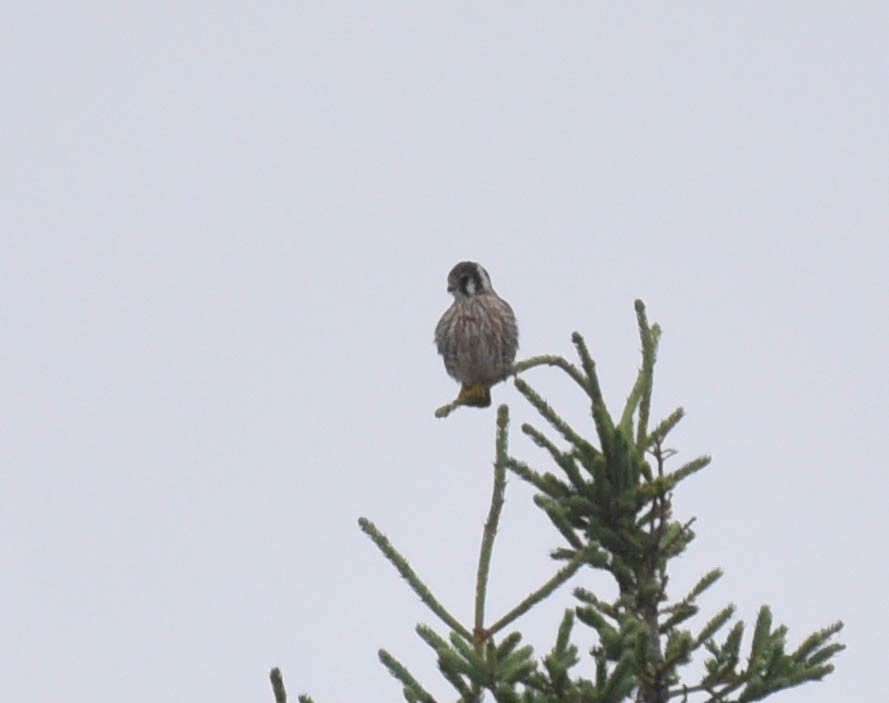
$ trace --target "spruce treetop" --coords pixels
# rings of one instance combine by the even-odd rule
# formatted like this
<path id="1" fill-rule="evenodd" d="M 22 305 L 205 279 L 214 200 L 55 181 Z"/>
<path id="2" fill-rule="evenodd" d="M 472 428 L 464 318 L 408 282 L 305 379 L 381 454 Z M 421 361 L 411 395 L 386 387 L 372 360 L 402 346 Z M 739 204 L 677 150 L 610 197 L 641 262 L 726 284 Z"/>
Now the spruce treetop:
<path id="1" fill-rule="evenodd" d="M 579 366 L 559 356 L 537 356 L 514 364 L 515 386 L 543 421 L 545 429 L 526 422 L 520 430 L 547 453 L 552 465 L 542 470 L 509 454 L 509 408 L 502 404 L 497 411 L 493 489 L 478 559 L 473 619 L 464 622 L 445 607 L 382 532 L 369 519 L 361 518 L 358 524 L 446 629 L 443 634 L 422 623 L 416 633 L 434 651 L 440 672 L 461 703 L 479 703 L 486 695 L 499 703 L 576 703 L 665 702 L 742 703 L 760 700 L 781 690 L 821 679 L 833 671 L 833 658 L 845 647 L 835 640 L 843 625 L 838 621 L 805 637 L 795 648 L 788 646 L 786 626 L 774 624 L 770 607 L 761 606 L 751 631 L 738 619 L 730 603 L 698 623 L 698 598 L 721 578 L 721 568 L 706 571 L 689 592 L 672 599 L 667 591 L 670 564 L 694 541 L 693 520 L 674 517 L 672 496 L 681 483 L 709 465 L 710 457 L 702 456 L 676 467 L 667 466 L 674 453 L 665 447 L 665 440 L 684 415 L 681 407 L 655 423 L 649 418 L 660 327 L 648 323 L 644 303 L 636 301 L 635 308 L 642 349 L 642 365 L 619 416 L 611 414 L 603 398 L 592 357 L 581 334 L 572 334 Z M 504 502 L 507 471 L 517 475 L 537 490 L 534 500 L 560 536 L 563 545 L 553 551 L 554 574 L 506 612 L 489 616 L 485 607 L 494 539 Z M 569 425 L 521 374 L 540 366 L 554 367 L 569 376 L 588 400 L 596 434 L 586 437 Z M 557 624 L 551 650 L 539 657 L 515 627 L 521 617 L 570 579 L 575 603 Z M 405 701 L 431 703 L 437 701 L 394 655 L 380 649 L 380 660 L 400 684 Z M 617 597 L 607 601 L 582 585 L 585 567 L 607 572 L 617 586 Z M 571 636 L 578 625 L 594 630 L 597 643 L 583 656 Z M 287 700 L 280 671 L 274 668 L 271 675 L 276 702 Z M 435 411 L 443 418 L 462 405 L 458 400 Z M 689 681 L 686 667 L 697 660 L 703 671 Z"/>

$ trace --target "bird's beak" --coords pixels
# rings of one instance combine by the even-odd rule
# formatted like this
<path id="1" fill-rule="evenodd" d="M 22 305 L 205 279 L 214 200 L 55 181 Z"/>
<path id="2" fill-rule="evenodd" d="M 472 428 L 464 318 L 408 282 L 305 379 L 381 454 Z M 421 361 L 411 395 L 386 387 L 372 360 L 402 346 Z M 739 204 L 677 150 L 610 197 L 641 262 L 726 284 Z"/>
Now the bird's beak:
<path id="1" fill-rule="evenodd" d="M 453 293 L 455 289 L 455 286 L 453 285 L 448 285 L 447 288 L 447 292 L 449 293 Z"/>

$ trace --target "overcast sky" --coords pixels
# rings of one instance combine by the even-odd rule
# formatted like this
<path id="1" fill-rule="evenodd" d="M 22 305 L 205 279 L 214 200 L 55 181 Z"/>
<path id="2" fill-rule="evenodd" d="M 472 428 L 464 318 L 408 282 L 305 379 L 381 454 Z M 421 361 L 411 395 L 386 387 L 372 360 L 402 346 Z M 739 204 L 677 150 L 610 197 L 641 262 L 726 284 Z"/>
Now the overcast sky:
<path id="1" fill-rule="evenodd" d="M 480 260 L 520 320 L 521 358 L 540 353 L 571 354 L 570 333 L 582 331 L 597 361 L 607 401 L 620 408 L 640 362 L 632 300 L 641 296 L 664 329 L 655 388 L 656 415 L 684 405 L 688 417 L 672 439 L 682 461 L 710 452 L 714 464 L 676 494 L 677 518 L 697 517 L 698 539 L 674 567 L 670 594 L 678 596 L 709 568 L 722 565 L 727 575 L 701 602 L 708 616 L 731 600 L 749 622 L 763 602 L 790 628 L 790 643 L 839 618 L 847 623 L 836 675 L 775 698 L 786 703 L 879 700 L 885 693 L 887 510 L 886 419 L 889 346 L 889 11 L 882 2 L 836 3 L 229 3 L 15 2 L 0 25 L 0 237 L 0 559 L 0 700 L 30 702 L 272 701 L 266 672 L 280 665 L 291 695 L 308 690 L 319 703 L 401 700 L 400 688 L 376 659 L 380 646 L 398 656 L 445 701 L 453 697 L 413 627 L 423 621 L 443 630 L 356 527 L 360 514 L 376 521 L 455 615 L 470 619 L 475 563 L 490 490 L 496 403 L 511 404 L 514 454 L 543 470 L 547 459 L 517 429 L 535 416 L 511 385 L 494 389 L 495 409 L 463 409 L 442 421 L 432 411 L 457 393 L 432 345 L 433 327 L 448 304 L 445 275 L 459 259 Z M 513 477 L 494 557 L 489 612 L 495 619 L 549 575 L 560 538 L 531 504 L 532 492 Z M 574 423 L 587 429 L 583 399 L 553 370 L 537 369 L 526 378 Z M 551 646 L 569 587 L 519 624 L 539 652 Z M 608 580 L 587 572 L 577 581 L 608 596 Z"/>

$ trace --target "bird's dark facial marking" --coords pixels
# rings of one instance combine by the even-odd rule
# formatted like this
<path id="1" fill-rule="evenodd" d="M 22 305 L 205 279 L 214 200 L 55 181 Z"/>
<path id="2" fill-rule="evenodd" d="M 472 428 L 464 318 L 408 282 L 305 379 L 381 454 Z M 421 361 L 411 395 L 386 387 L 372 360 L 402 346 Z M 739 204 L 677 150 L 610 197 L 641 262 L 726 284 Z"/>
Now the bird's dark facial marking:
<path id="1" fill-rule="evenodd" d="M 485 279 L 482 273 L 484 271 L 476 262 L 459 262 L 452 270 L 448 279 L 449 284 L 448 288 L 449 292 L 459 291 L 463 296 L 472 296 L 484 291 L 486 287 Z"/>

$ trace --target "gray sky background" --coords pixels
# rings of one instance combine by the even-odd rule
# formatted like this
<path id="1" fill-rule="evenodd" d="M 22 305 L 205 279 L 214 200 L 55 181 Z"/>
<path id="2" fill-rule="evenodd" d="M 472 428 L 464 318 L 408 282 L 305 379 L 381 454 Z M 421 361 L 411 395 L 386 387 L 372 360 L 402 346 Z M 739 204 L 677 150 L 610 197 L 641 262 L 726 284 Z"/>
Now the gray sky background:
<path id="1" fill-rule="evenodd" d="M 611 405 L 622 405 L 639 363 L 633 299 L 641 296 L 664 329 L 656 386 L 657 415 L 683 404 L 689 415 L 673 439 L 680 461 L 711 452 L 715 463 L 677 495 L 678 518 L 697 516 L 698 540 L 673 569 L 672 596 L 717 564 L 727 573 L 702 601 L 708 615 L 731 600 L 749 622 L 763 602 L 789 627 L 791 643 L 841 617 L 849 647 L 832 678 L 777 697 L 784 703 L 877 700 L 885 694 L 883 645 L 887 630 L 886 443 L 889 265 L 889 12 L 883 3 L 500 3 L 356 3 L 46 3 L 10 5 L 0 31 L 2 95 L 0 197 L 2 323 L 0 391 L 0 698 L 4 701 L 271 701 L 267 669 L 282 666 L 290 692 L 308 691 L 320 702 L 402 700 L 399 687 L 375 658 L 381 646 L 403 659 L 443 700 L 451 697 L 413 625 L 435 622 L 355 524 L 359 514 L 375 519 L 451 610 L 469 619 L 476 556 L 490 491 L 495 411 L 464 410 L 441 422 L 431 412 L 457 392 L 431 345 L 434 325 L 448 303 L 445 274 L 461 258 L 482 261 L 520 319 L 522 356 L 571 352 L 570 332 L 585 333 Z M 557 537 L 531 503 L 531 491 L 512 479 L 494 560 L 489 611 L 496 618 L 550 574 Z M 588 427 L 583 401 L 555 371 L 535 370 L 526 377 L 576 424 Z M 567 587 L 520 625 L 539 652 L 549 647 L 571 592 Z M 534 414 L 510 385 L 494 393 L 513 410 L 513 452 L 541 468 L 546 460 L 517 429 Z M 608 595 L 606 579 L 587 573 L 580 582 Z"/>

